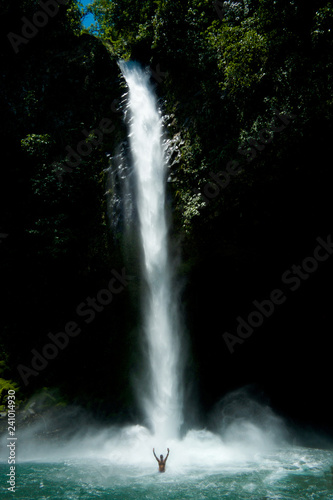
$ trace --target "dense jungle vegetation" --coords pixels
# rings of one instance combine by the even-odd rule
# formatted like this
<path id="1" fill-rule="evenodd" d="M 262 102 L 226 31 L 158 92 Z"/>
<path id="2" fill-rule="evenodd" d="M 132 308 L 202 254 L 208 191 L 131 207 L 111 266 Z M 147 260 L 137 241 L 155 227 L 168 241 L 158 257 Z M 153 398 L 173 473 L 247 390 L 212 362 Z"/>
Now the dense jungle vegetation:
<path id="1" fill-rule="evenodd" d="M 168 191 L 172 221 L 171 239 L 181 248 L 180 279 L 183 283 L 182 306 L 190 353 L 187 369 L 189 398 L 198 401 L 198 411 L 191 415 L 199 421 L 228 390 L 252 383 L 268 396 L 272 407 L 293 419 L 329 427 L 333 416 L 330 402 L 331 356 L 328 343 L 331 333 L 332 259 L 319 263 L 318 270 L 300 279 L 300 287 L 295 293 L 284 287 L 281 275 L 313 254 L 319 236 L 326 241 L 332 232 L 331 146 L 333 127 L 333 3 L 326 0 L 268 0 L 217 1 L 207 0 L 94 0 L 88 8 L 97 22 L 89 29 L 83 27 L 84 8 L 74 1 L 1 0 L 1 162 L 0 223 L 1 287 L 0 388 L 3 400 L 7 387 L 16 387 L 22 401 L 43 388 L 57 388 L 62 402 L 79 404 L 108 419 L 123 421 L 138 418 L 131 378 L 138 360 L 140 269 L 134 238 L 126 242 L 121 210 L 111 212 L 112 190 L 108 181 L 108 168 L 117 168 L 116 156 L 126 145 L 126 128 L 123 118 L 125 85 L 116 62 L 122 58 L 135 60 L 152 69 L 152 79 L 164 116 L 170 156 Z M 238 315 L 246 318 L 254 309 L 253 300 L 268 300 L 273 289 L 284 289 L 287 300 L 231 354 L 223 334 L 236 332 Z M 72 320 L 82 331 L 37 374 L 30 374 L 25 385 L 17 366 L 31 366 L 32 348 L 40 353 L 49 340 L 48 334 L 60 332 Z M 88 323 L 77 315 L 78 306 L 107 286 L 114 269 L 120 273 L 125 266 L 129 285 Z"/>

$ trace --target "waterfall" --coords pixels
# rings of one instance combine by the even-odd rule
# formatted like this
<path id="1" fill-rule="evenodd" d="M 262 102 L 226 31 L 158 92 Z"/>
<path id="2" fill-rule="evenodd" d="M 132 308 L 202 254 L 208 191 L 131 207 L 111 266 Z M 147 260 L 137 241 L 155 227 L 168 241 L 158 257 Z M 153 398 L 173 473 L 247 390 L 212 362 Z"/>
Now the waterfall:
<path id="1" fill-rule="evenodd" d="M 143 259 L 142 268 L 143 277 L 147 285 L 143 305 L 143 318 L 145 338 L 147 346 L 146 365 L 149 383 L 143 382 L 138 389 L 138 397 L 147 422 L 156 437 L 162 440 L 177 438 L 182 421 L 182 370 L 180 360 L 180 346 L 178 304 L 170 259 L 168 240 L 168 227 L 166 215 L 166 184 L 167 164 L 163 142 L 162 118 L 150 80 L 150 75 L 136 63 L 126 63 L 120 62 L 120 66 L 128 87 L 127 104 L 126 112 L 129 116 L 129 140 L 135 180 L 135 199 L 138 216 Z"/>

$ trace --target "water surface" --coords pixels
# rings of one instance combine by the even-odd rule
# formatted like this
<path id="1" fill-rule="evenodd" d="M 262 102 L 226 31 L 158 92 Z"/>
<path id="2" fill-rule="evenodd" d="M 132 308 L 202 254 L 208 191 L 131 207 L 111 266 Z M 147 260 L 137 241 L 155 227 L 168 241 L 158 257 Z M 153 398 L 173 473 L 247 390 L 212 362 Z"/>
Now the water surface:
<path id="1" fill-rule="evenodd" d="M 40 443 L 27 440 L 27 436 L 21 435 L 22 447 L 20 451 L 18 439 L 18 462 L 16 466 L 16 493 L 6 492 L 6 477 L 9 467 L 6 462 L 4 449 L 2 445 L 0 469 L 1 498 L 14 498 L 22 500 L 94 499 L 145 500 L 221 499 L 248 500 L 333 499 L 333 450 L 324 450 L 286 445 L 279 447 L 263 433 L 251 431 L 251 435 L 256 440 L 230 441 L 207 431 L 190 431 L 183 440 L 169 441 L 170 453 L 165 474 L 157 473 L 157 463 L 152 454 L 152 448 L 156 443 L 155 437 L 142 427 L 136 426 L 119 430 L 113 429 L 83 435 L 65 443 Z M 165 449 L 157 448 L 157 454 L 165 453 Z"/>

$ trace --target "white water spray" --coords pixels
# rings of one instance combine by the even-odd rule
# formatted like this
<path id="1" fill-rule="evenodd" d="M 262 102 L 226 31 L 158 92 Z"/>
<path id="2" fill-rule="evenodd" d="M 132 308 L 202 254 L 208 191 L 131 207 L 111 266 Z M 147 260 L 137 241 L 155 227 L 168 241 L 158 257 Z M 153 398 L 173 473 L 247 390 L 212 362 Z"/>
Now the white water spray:
<path id="1" fill-rule="evenodd" d="M 140 226 L 140 232 L 143 251 L 143 275 L 147 284 L 147 291 L 144 303 L 144 327 L 148 350 L 147 356 L 148 360 L 149 378 L 148 387 L 141 387 L 139 398 L 147 420 L 155 436 L 160 440 L 178 438 L 182 420 L 182 401 L 179 328 L 176 293 L 174 289 L 168 247 L 168 230 L 165 209 L 165 198 L 167 165 L 163 143 L 162 119 L 153 90 L 149 81 L 150 75 L 134 63 L 121 63 L 120 66 L 129 89 L 127 105 L 127 110 L 130 115 L 130 144 L 136 183 L 136 200 Z"/>

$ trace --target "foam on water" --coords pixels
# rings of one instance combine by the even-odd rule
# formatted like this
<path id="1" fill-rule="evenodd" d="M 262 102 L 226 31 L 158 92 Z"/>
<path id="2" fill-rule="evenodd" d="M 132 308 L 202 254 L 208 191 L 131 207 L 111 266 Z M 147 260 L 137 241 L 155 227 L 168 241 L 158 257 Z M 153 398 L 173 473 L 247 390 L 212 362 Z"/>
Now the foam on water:
<path id="1" fill-rule="evenodd" d="M 52 428 L 58 428 L 57 418 L 46 417 L 34 425 L 17 431 L 17 453 L 18 489 L 14 497 L 25 500 L 29 498 L 44 499 L 48 498 L 89 500 L 93 498 L 121 500 L 129 498 L 133 500 L 163 498 L 171 500 L 229 498 L 236 500 L 255 500 L 272 499 L 289 500 L 310 498 L 328 500 L 333 498 L 333 480 L 331 469 L 333 462 L 333 450 L 311 449 L 290 444 L 283 422 L 264 405 L 249 401 L 246 418 L 244 402 L 240 407 L 233 402 L 234 419 L 230 419 L 230 424 L 221 421 L 217 433 L 205 429 L 189 430 L 183 439 L 169 439 L 159 444 L 156 435 L 141 425 L 103 427 L 87 423 L 79 428 L 74 435 L 71 431 L 71 420 L 75 420 L 75 413 L 65 409 L 61 411 L 60 427 L 64 427 L 63 414 L 68 411 L 68 432 L 55 439 L 45 438 L 45 432 L 52 434 Z M 165 446 L 171 448 L 165 475 L 157 473 L 157 464 L 152 453 L 153 446 L 158 455 L 166 452 Z M 4 435 L 0 441 L 0 468 L 3 472 L 0 483 L 4 485 L 8 470 L 6 449 L 7 439 Z M 236 394 L 227 401 L 240 401 Z M 230 408 L 227 403 L 227 413 L 231 417 Z"/>
<path id="2" fill-rule="evenodd" d="M 18 458 L 21 462 L 34 460 L 41 461 L 60 461 L 71 458 L 94 460 L 102 460 L 118 466 L 150 469 L 154 460 L 151 448 L 155 448 L 157 454 L 165 455 L 167 446 L 171 450 L 168 465 L 172 470 L 215 469 L 233 464 L 245 463 L 249 461 L 257 461 L 258 457 L 276 450 L 288 449 L 288 435 L 283 421 L 275 415 L 270 408 L 245 396 L 248 391 L 244 389 L 232 393 L 217 407 L 215 418 L 216 432 L 206 429 L 190 429 L 183 438 L 165 438 L 155 434 L 141 425 L 100 427 L 91 425 L 83 414 L 82 425 L 77 426 L 75 433 L 71 431 L 71 423 L 79 420 L 80 411 L 68 408 L 44 417 L 32 426 L 18 430 L 19 443 Z M 51 439 L 54 429 L 67 429 L 67 433 L 60 434 L 56 440 Z M 217 420 L 223 414 L 225 420 Z"/>

